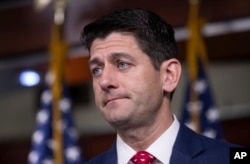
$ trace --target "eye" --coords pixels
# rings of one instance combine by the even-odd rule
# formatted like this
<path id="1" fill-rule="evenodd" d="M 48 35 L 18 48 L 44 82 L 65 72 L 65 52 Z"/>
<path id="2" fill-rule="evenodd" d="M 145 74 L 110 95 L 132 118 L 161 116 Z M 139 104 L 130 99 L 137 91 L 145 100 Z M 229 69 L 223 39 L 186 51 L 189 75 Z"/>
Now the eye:
<path id="1" fill-rule="evenodd" d="M 125 69 L 129 67 L 129 63 L 120 61 L 119 63 L 118 61 L 118 68 L 121 69 Z"/>
<path id="2" fill-rule="evenodd" d="M 93 68 L 91 72 L 92 72 L 93 76 L 97 76 L 101 74 L 102 70 L 101 68 L 97 67 L 98 68 Z"/>

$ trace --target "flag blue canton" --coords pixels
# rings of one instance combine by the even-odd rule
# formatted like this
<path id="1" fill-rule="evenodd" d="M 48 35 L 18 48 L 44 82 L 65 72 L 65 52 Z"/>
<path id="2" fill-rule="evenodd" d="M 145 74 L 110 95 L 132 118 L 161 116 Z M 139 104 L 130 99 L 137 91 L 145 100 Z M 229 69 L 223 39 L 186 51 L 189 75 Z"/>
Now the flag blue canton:
<path id="1" fill-rule="evenodd" d="M 222 137 L 220 124 L 219 117 L 219 112 L 216 106 L 211 90 L 206 72 L 204 67 L 200 59 L 197 59 L 198 65 L 198 72 L 197 79 L 193 86 L 189 83 L 187 87 L 186 94 L 186 96 L 184 106 L 184 111 L 182 117 L 182 122 L 186 124 L 189 128 L 194 129 L 194 124 L 191 119 L 191 114 L 194 110 L 198 111 L 199 115 L 199 121 L 200 133 L 208 137 L 213 138 L 221 139 Z M 194 102 L 191 101 L 190 92 L 191 86 L 194 90 L 196 95 L 197 95 L 198 101 Z"/>
<path id="2" fill-rule="evenodd" d="M 36 119 L 37 123 L 37 127 L 32 136 L 32 149 L 28 157 L 28 163 L 33 164 L 54 164 L 53 151 L 57 143 L 57 142 L 53 140 L 53 130 L 52 126 L 53 122 L 52 117 L 52 100 L 53 98 L 51 89 L 47 86 L 41 95 L 41 107 L 37 114 L 37 118 Z M 64 85 L 61 99 L 59 102 L 59 106 L 61 114 L 61 119 L 58 125 L 60 129 L 61 127 L 62 133 L 63 151 L 63 160 L 65 164 L 79 164 L 83 163 L 83 159 L 81 151 L 78 145 L 78 137 L 77 132 L 74 126 L 73 121 L 71 114 L 71 102 L 66 89 Z"/>

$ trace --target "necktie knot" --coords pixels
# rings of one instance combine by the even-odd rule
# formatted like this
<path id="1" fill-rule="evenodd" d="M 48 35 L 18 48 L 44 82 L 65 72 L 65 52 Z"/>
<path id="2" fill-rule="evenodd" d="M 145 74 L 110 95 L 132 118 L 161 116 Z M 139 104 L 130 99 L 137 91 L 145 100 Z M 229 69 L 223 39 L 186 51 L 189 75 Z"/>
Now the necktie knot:
<path id="1" fill-rule="evenodd" d="M 149 153 L 145 151 L 140 151 L 138 152 L 132 157 L 130 161 L 134 164 L 152 164 L 156 159 L 154 156 Z"/>

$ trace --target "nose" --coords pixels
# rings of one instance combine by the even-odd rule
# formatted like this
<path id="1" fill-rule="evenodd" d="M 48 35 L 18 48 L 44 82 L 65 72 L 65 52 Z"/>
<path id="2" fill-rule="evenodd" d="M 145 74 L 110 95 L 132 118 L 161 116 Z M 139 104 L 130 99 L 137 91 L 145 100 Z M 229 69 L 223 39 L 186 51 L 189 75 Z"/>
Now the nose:
<path id="1" fill-rule="evenodd" d="M 109 67 L 105 67 L 102 72 L 102 74 L 99 80 L 99 84 L 102 89 L 102 90 L 107 91 L 109 91 L 111 89 L 117 88 L 117 81 L 115 71 L 114 72 L 113 68 Z"/>

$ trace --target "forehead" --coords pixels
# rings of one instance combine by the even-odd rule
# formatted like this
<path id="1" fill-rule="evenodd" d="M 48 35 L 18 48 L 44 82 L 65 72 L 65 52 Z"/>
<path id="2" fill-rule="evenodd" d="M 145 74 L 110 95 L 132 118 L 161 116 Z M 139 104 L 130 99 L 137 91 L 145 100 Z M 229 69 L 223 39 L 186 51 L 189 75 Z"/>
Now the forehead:
<path id="1" fill-rule="evenodd" d="M 104 38 L 98 38 L 94 40 L 91 47 L 90 48 L 90 55 L 91 55 L 96 52 L 104 50 L 125 50 L 129 49 L 128 50 L 132 48 L 133 49 L 140 49 L 136 40 L 134 36 L 130 33 L 113 32 L 106 37 Z"/>
<path id="2" fill-rule="evenodd" d="M 99 38 L 95 40 L 94 41 L 90 49 L 90 54 L 89 65 L 93 65 L 93 63 L 100 63 L 107 59 L 114 59 L 123 58 L 132 59 L 133 57 L 133 61 L 138 60 L 143 61 L 145 57 L 146 58 L 149 58 L 148 55 L 143 52 L 138 45 L 136 40 L 134 36 L 132 34 L 126 33 L 112 33 L 103 39 Z M 148 60 L 150 59 L 145 59 Z"/>

